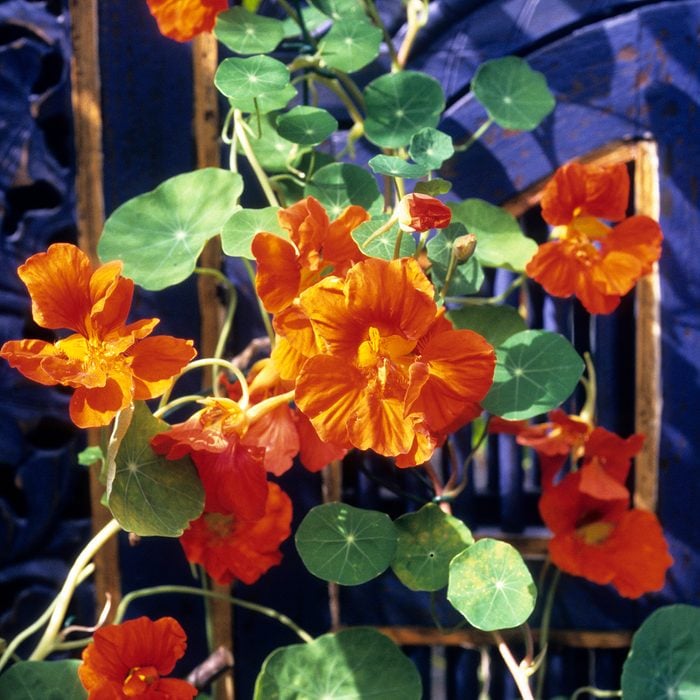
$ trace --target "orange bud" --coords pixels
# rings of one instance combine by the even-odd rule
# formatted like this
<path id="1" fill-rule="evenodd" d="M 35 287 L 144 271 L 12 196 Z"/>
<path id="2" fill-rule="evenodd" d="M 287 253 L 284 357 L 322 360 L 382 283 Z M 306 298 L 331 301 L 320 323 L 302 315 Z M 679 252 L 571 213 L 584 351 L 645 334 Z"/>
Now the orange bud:
<path id="1" fill-rule="evenodd" d="M 418 193 L 414 193 L 404 196 L 399 203 L 397 210 L 399 225 L 403 231 L 424 231 L 434 228 L 445 228 L 451 222 L 451 210 L 442 202 L 434 197 Z"/>

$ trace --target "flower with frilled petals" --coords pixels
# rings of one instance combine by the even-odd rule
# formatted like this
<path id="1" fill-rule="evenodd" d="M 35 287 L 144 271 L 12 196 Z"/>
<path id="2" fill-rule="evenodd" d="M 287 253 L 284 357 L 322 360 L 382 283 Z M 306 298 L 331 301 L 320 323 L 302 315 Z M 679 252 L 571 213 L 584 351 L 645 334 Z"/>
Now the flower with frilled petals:
<path id="1" fill-rule="evenodd" d="M 446 228 L 451 222 L 452 212 L 443 202 L 432 196 L 420 193 L 413 193 L 405 196 L 401 199 L 397 207 L 397 213 L 399 225 L 402 230 L 423 232 L 433 228 Z"/>
<path id="2" fill-rule="evenodd" d="M 227 584 L 237 580 L 250 584 L 258 580 L 267 570 L 281 561 L 282 555 L 278 546 L 291 535 L 292 504 L 286 493 L 276 483 L 269 483 L 263 516 L 252 520 L 241 517 L 236 511 L 220 513 L 206 512 L 191 524 L 179 539 L 189 562 L 203 565 L 209 575 L 220 584 Z"/>
<path id="3" fill-rule="evenodd" d="M 651 271 L 661 252 L 662 233 L 657 222 L 646 216 L 624 218 L 629 194 L 629 177 L 624 164 L 603 167 L 571 163 L 560 168 L 545 188 L 542 200 L 542 217 L 553 227 L 552 240 L 541 245 L 526 267 L 526 273 L 542 285 L 547 292 L 558 297 L 576 296 L 590 313 L 607 314 L 617 308 L 621 297 L 631 290 L 639 278 Z M 602 220 L 621 223 L 611 227 Z"/>
<path id="4" fill-rule="evenodd" d="M 188 41 L 197 35 L 212 30 L 217 15 L 228 8 L 228 0 L 147 0 L 147 4 L 151 13 L 156 20 L 159 30 L 163 35 L 180 42 Z"/>
<path id="5" fill-rule="evenodd" d="M 154 621 L 144 616 L 118 624 L 101 627 L 95 631 L 93 639 L 83 651 L 81 664 L 78 668 L 79 679 L 88 692 L 88 700 L 127 700 L 133 698 L 148 700 L 190 700 L 197 695 L 197 690 L 189 683 L 183 680 L 164 677 L 172 672 L 176 662 L 184 655 L 186 647 L 186 635 L 178 622 L 168 616 Z"/>
<path id="6" fill-rule="evenodd" d="M 340 446 L 374 450 L 383 455 L 397 457 L 397 466 L 411 466 L 426 461 L 444 434 L 455 428 L 455 421 L 466 423 L 480 413 L 479 402 L 487 393 L 492 383 L 495 360 L 493 348 L 479 335 L 467 330 L 454 330 L 434 302 L 434 289 L 415 260 L 408 258 L 389 261 L 374 258 L 355 264 L 343 279 L 329 276 L 301 294 L 300 305 L 325 349 L 305 361 L 296 383 L 295 400 L 300 410 L 308 417 L 321 439 Z"/>
<path id="7" fill-rule="evenodd" d="M 664 584 L 666 571 L 673 563 L 660 525 L 655 515 L 649 512 L 629 507 L 629 493 L 625 491 L 618 497 L 596 498 L 582 488 L 591 465 L 585 465 L 579 470 L 569 474 L 559 483 L 541 496 L 539 507 L 542 518 L 554 535 L 549 543 L 549 553 L 553 563 L 563 571 L 599 584 L 612 584 L 623 597 L 636 598 L 646 593 L 660 590 Z"/>
<path id="8" fill-rule="evenodd" d="M 58 243 L 50 246 L 46 252 L 34 255 L 18 268 L 18 274 L 27 287 L 32 301 L 33 318 L 39 326 L 50 329 L 70 329 L 73 333 L 53 343 L 32 339 L 6 342 L 0 350 L 0 355 L 29 379 L 45 385 L 64 385 L 75 389 L 70 402 L 70 417 L 79 428 L 106 426 L 118 413 L 134 401 L 156 397 L 167 389 L 172 379 L 196 354 L 191 341 L 167 336 L 148 337 L 158 322 L 155 318 L 126 324 L 135 283 L 121 276 L 121 262 L 113 261 L 93 269 L 87 256 L 74 245 Z"/>

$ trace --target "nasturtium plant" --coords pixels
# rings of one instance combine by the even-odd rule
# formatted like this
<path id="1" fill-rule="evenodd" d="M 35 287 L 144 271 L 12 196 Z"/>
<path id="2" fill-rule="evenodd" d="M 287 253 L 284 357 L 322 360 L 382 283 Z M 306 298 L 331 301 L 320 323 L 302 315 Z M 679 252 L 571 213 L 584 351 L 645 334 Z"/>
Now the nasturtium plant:
<path id="1" fill-rule="evenodd" d="M 282 21 L 277 19 L 263 16 L 249 11 L 242 7 L 233 7 L 218 14 L 214 30 L 215 37 L 230 50 L 239 54 L 263 54 L 273 51 L 284 38 L 284 26 Z"/>
<path id="2" fill-rule="evenodd" d="M 359 21 L 366 21 L 367 17 L 362 5 L 354 0 L 310 0 L 310 4 L 335 21 L 346 19 L 351 19 Z"/>
<path id="3" fill-rule="evenodd" d="M 363 223 L 351 232 L 351 236 L 365 255 L 390 260 L 394 258 L 397 240 L 400 233 L 399 225 L 396 221 L 387 228 L 386 226 L 390 217 L 386 215 L 381 215 Z M 416 251 L 416 243 L 411 235 L 404 233 L 399 244 L 399 257 L 411 257 Z"/>
<path id="4" fill-rule="evenodd" d="M 276 125 L 278 133 L 284 138 L 294 143 L 310 146 L 320 144 L 330 136 L 338 127 L 338 121 L 326 110 L 308 106 L 300 105 L 287 112 L 278 116 Z"/>
<path id="5" fill-rule="evenodd" d="M 266 659 L 256 681 L 254 700 L 302 700 L 308 698 L 331 700 L 364 700 L 368 698 L 380 698 L 384 700 L 419 700 L 422 696 L 422 683 L 416 667 L 390 639 L 374 629 L 359 627 L 323 635 L 309 643 L 286 646 L 273 651 Z"/>
<path id="6" fill-rule="evenodd" d="M 510 336 L 496 349 L 497 361 L 492 388 L 482 402 L 484 409 L 495 415 L 511 420 L 521 420 L 545 413 L 558 406 L 571 395 L 583 371 L 584 363 L 571 344 L 561 335 L 547 331 L 525 330 Z"/>
<path id="7" fill-rule="evenodd" d="M 481 265 L 488 267 L 499 267 L 521 272 L 537 250 L 537 243 L 524 235 L 516 218 L 502 208 L 476 198 L 449 204 L 453 214 L 453 220 L 463 223 L 469 232 L 477 236 L 477 245 L 475 254 Z"/>
<path id="8" fill-rule="evenodd" d="M 260 209 L 240 209 L 227 221 L 222 230 L 221 235 L 222 248 L 225 254 L 234 257 L 240 257 L 248 259 L 254 259 L 251 250 L 251 242 L 255 235 L 260 232 L 274 233 L 284 238 L 288 238 L 287 232 L 280 226 L 277 214 L 279 207 L 267 207 Z"/>
<path id="9" fill-rule="evenodd" d="M 77 669 L 80 664 L 79 660 L 69 659 L 53 661 L 19 661 L 0 676 L 0 698 L 11 700 L 85 700 L 88 696 L 77 675 Z"/>
<path id="10" fill-rule="evenodd" d="M 235 95 L 229 98 L 229 103 L 233 109 L 237 109 L 244 113 L 250 113 L 265 114 L 281 110 L 287 106 L 297 95 L 297 90 L 290 82 L 281 89 L 255 97 L 248 97 L 239 95 Z"/>
<path id="11" fill-rule="evenodd" d="M 260 120 L 254 113 L 249 117 L 248 122 L 253 133 L 249 138 L 250 146 L 261 166 L 272 173 L 287 172 L 290 165 L 295 164 L 306 148 L 290 141 L 282 137 L 277 130 L 276 126 L 277 114 L 272 112 L 261 115 Z"/>
<path id="12" fill-rule="evenodd" d="M 108 490 L 107 503 L 114 516 L 125 530 L 144 536 L 154 535 L 166 537 L 179 537 L 191 521 L 201 514 L 204 504 L 204 491 L 196 470 L 189 457 L 184 457 L 178 460 L 168 460 L 154 452 L 149 445 L 153 436 L 168 429 L 168 424 L 152 415 L 145 403 L 136 401 L 133 417 L 116 456 L 115 471 Z"/>
<path id="13" fill-rule="evenodd" d="M 385 148 L 395 148 L 406 146 L 414 135 L 423 129 L 436 127 L 445 105 L 445 97 L 440 83 L 433 78 L 422 73 L 411 71 L 403 71 L 378 77 L 367 85 L 364 92 L 367 117 L 364 124 L 365 135 L 372 143 Z"/>
<path id="14" fill-rule="evenodd" d="M 677 700 L 697 700 L 700 696 L 700 608 L 683 604 L 677 604 L 658 609 L 649 616 L 633 636 L 630 653 L 623 666 L 622 677 L 622 697 L 638 700 L 666 700 L 671 697 Z"/>
<path id="15" fill-rule="evenodd" d="M 326 65 L 347 73 L 351 73 L 359 70 L 373 61 L 379 54 L 379 49 L 382 37 L 381 29 L 362 19 L 348 18 L 335 21 L 329 32 L 319 43 L 319 53 L 322 60 Z"/>
<path id="16" fill-rule="evenodd" d="M 215 168 L 205 168 L 168 179 L 152 191 L 136 197 L 119 206 L 107 220 L 98 245 L 98 255 L 103 262 L 117 259 L 123 261 L 123 273 L 145 289 L 159 290 L 183 281 L 193 272 L 198 257 L 207 241 L 219 232 L 225 223 L 239 207 L 238 201 L 243 189 L 242 177 L 237 173 Z"/>
<path id="17" fill-rule="evenodd" d="M 472 81 L 472 90 L 476 98 L 485 108 L 492 119 L 503 128 L 517 130 L 533 130 L 554 109 L 555 101 L 543 74 L 532 69 L 522 58 L 508 56 L 484 62 L 477 70 Z"/>
<path id="18" fill-rule="evenodd" d="M 473 330 L 481 335 L 494 347 L 498 347 L 510 337 L 527 329 L 525 322 L 522 317 L 515 308 L 505 305 L 483 304 L 467 305 L 460 308 L 450 310 L 447 314 L 456 328 Z"/>
<path id="19" fill-rule="evenodd" d="M 536 591 L 534 581 L 522 557 L 514 547 L 508 543 L 484 537 L 453 558 L 449 567 L 448 600 L 474 627 L 487 631 L 516 627 L 526 621 L 532 612 L 536 601 Z"/>
<path id="20" fill-rule="evenodd" d="M 466 229 L 461 223 L 456 222 L 437 232 L 435 236 L 429 241 L 426 247 L 428 257 L 431 263 L 430 274 L 435 285 L 442 289 L 445 285 L 455 240 L 468 233 Z M 455 264 L 447 288 L 446 296 L 459 295 L 468 295 L 477 293 L 483 283 L 484 273 L 477 259 L 473 256 L 462 264 Z"/>
<path id="21" fill-rule="evenodd" d="M 398 534 L 396 553 L 391 565 L 392 569 L 401 582 L 412 590 L 435 591 L 445 587 L 448 582 L 449 566 L 451 559 L 475 542 L 471 533 L 462 521 L 446 513 L 436 504 L 429 503 L 416 512 L 403 515 L 394 521 Z"/>
<path id="22" fill-rule="evenodd" d="M 353 204 L 362 206 L 372 214 L 379 214 L 382 208 L 382 197 L 374 177 L 365 169 L 350 163 L 332 163 L 316 170 L 309 180 L 305 188 L 305 195 L 314 197 L 320 201 L 327 210 L 331 219 L 337 218 L 348 205 Z"/>
<path id="23" fill-rule="evenodd" d="M 223 95 L 231 99 L 251 99 L 274 93 L 285 88 L 289 82 L 289 72 L 285 64 L 269 56 L 258 55 L 246 58 L 226 58 L 219 66 L 216 72 L 214 80 L 216 86 Z"/>
<path id="24" fill-rule="evenodd" d="M 356 585 L 375 578 L 389 567 L 396 548 L 397 533 L 389 517 L 383 513 L 357 508 L 341 503 L 329 503 L 314 507 L 307 513 L 296 532 L 295 539 L 297 549 L 307 569 L 317 577 L 345 585 Z"/>
<path id="25" fill-rule="evenodd" d="M 416 163 L 411 163 L 399 157 L 380 154 L 371 158 L 368 162 L 369 167 L 376 173 L 382 175 L 411 179 L 416 179 L 424 176 L 428 173 L 429 169 Z"/>
<path id="26" fill-rule="evenodd" d="M 432 196 L 436 196 L 448 193 L 452 187 L 449 181 L 439 178 L 435 178 L 430 180 L 420 181 L 415 184 L 414 192 L 425 194 Z"/>
<path id="27" fill-rule="evenodd" d="M 448 134 L 430 127 L 427 127 L 415 133 L 412 137 L 410 142 L 408 151 L 410 156 L 415 162 L 433 170 L 441 167 L 442 163 L 450 158 L 454 153 L 454 147 L 452 139 Z"/>

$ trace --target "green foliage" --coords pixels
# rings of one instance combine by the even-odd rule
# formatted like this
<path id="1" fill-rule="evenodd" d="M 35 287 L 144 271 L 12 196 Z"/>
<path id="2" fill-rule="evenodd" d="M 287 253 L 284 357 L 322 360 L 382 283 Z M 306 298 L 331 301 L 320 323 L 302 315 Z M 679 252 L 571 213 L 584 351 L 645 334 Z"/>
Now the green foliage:
<path id="1" fill-rule="evenodd" d="M 451 190 L 452 186 L 450 182 L 446 180 L 437 178 L 430 180 L 417 182 L 414 188 L 414 192 L 425 194 L 432 196 L 436 196 L 448 193 Z"/>
<path id="2" fill-rule="evenodd" d="M 445 587 L 448 582 L 449 565 L 452 558 L 474 542 L 471 532 L 462 521 L 444 512 L 435 504 L 426 504 L 418 512 L 405 514 L 393 522 L 398 532 L 397 548 L 391 567 L 401 582 L 412 590 L 435 591 Z"/>
<path id="3" fill-rule="evenodd" d="M 345 585 L 356 585 L 375 578 L 389 567 L 396 548 L 397 533 L 389 517 L 383 513 L 357 508 L 341 503 L 329 503 L 312 508 L 304 518 L 297 531 L 295 538 L 297 549 L 307 569 L 317 577 Z"/>
<path id="4" fill-rule="evenodd" d="M 428 127 L 419 131 L 412 136 L 409 147 L 409 155 L 415 162 L 424 166 L 432 170 L 440 167 L 442 163 L 451 157 L 454 153 L 454 149 L 452 138 L 448 135 L 436 129 Z"/>
<path id="5" fill-rule="evenodd" d="M 288 112 L 277 117 L 277 129 L 280 136 L 294 143 L 310 146 L 319 144 L 328 138 L 338 127 L 338 122 L 330 113 L 323 109 L 301 105 L 294 108 Z"/>
<path id="6" fill-rule="evenodd" d="M 430 169 L 415 163 L 410 163 L 402 158 L 380 154 L 372 158 L 368 161 L 368 165 L 375 173 L 392 177 L 415 179 L 427 175 Z"/>
<path id="7" fill-rule="evenodd" d="M 495 415 L 511 420 L 526 419 L 546 412 L 558 406 L 571 395 L 583 371 L 584 363 L 571 344 L 561 335 L 545 331 L 527 330 L 512 335 L 496 349 L 497 361 L 492 388 L 482 402 L 484 409 Z"/>
<path id="8" fill-rule="evenodd" d="M 415 134 L 425 128 L 437 126 L 441 114 L 445 106 L 445 97 L 440 83 L 432 77 L 413 71 L 404 71 L 378 77 L 367 85 L 364 92 L 367 117 L 364 126 L 366 136 L 372 143 L 385 148 L 397 148 L 407 145 Z"/>
<path id="9" fill-rule="evenodd" d="M 0 676 L 0 698 L 8 700 L 83 700 L 87 699 L 87 693 L 78 679 L 77 669 L 80 664 L 79 660 L 61 660 L 59 661 L 21 661 L 16 663 Z"/>
<path id="10" fill-rule="evenodd" d="M 348 163 L 332 163 L 316 170 L 305 187 L 305 196 L 313 196 L 326 208 L 331 219 L 337 218 L 348 205 L 353 204 L 360 205 L 372 214 L 378 214 L 381 210 L 383 201 L 374 177 L 362 167 Z"/>
<path id="11" fill-rule="evenodd" d="M 325 15 L 337 21 L 345 19 L 350 19 L 364 21 L 367 19 L 362 3 L 358 3 L 357 0 L 310 0 L 310 4 L 314 6 Z"/>
<path id="12" fill-rule="evenodd" d="M 262 115 L 277 111 L 283 109 L 297 94 L 296 88 L 291 84 L 287 84 L 282 89 L 255 97 L 245 97 L 238 95 L 233 96 L 229 98 L 229 102 L 232 107 L 239 110 L 244 113 L 258 113 Z"/>
<path id="13" fill-rule="evenodd" d="M 277 215 L 279 207 L 267 207 L 260 209 L 242 209 L 236 212 L 225 224 L 221 234 L 222 248 L 225 254 L 234 257 L 240 257 L 248 259 L 253 259 L 251 248 L 252 241 L 256 234 L 260 232 L 272 233 L 288 239 L 286 231 L 280 226 Z"/>
<path id="14" fill-rule="evenodd" d="M 251 99 L 274 93 L 285 88 L 289 82 L 289 71 L 283 63 L 269 56 L 261 55 L 247 58 L 230 58 L 224 59 L 217 69 L 214 80 L 216 86 L 223 95 L 234 100 L 239 99 Z"/>
<path id="15" fill-rule="evenodd" d="M 150 441 L 153 436 L 168 429 L 168 424 L 152 415 L 145 403 L 136 401 L 133 418 L 119 448 L 116 460 L 116 470 L 107 501 L 107 505 L 124 530 L 143 536 L 154 535 L 166 537 L 179 537 L 190 522 L 201 514 L 204 504 L 204 491 L 196 470 L 188 456 L 178 460 L 168 460 L 154 453 L 150 446 Z"/>
<path id="16" fill-rule="evenodd" d="M 328 33 L 319 43 L 319 52 L 323 63 L 332 68 L 349 73 L 357 71 L 369 64 L 379 55 L 379 49 L 382 38 L 382 30 L 367 22 L 352 18 L 336 20 Z"/>
<path id="17" fill-rule="evenodd" d="M 381 215 L 363 223 L 351 232 L 351 236 L 365 255 L 389 260 L 393 259 L 397 238 L 400 233 L 399 224 L 395 222 L 375 237 L 376 232 L 386 226 L 390 217 L 386 215 Z M 403 233 L 401 240 L 399 252 L 399 257 L 408 257 L 413 255 L 417 247 L 411 234 Z"/>
<path id="18" fill-rule="evenodd" d="M 89 446 L 82 450 L 78 455 L 77 460 L 79 465 L 88 467 L 97 462 L 103 462 L 105 458 L 102 448 L 98 446 Z"/>
<path id="19" fill-rule="evenodd" d="M 214 31 L 215 35 L 219 41 L 232 51 L 239 54 L 261 54 L 273 51 L 284 37 L 284 26 L 282 21 L 252 13 L 241 7 L 233 7 L 217 15 Z"/>
<path id="20" fill-rule="evenodd" d="M 481 335 L 493 346 L 497 348 L 511 336 L 526 330 L 525 322 L 514 307 L 503 305 L 482 304 L 484 305 L 471 305 L 448 311 L 448 316 L 456 328 L 473 330 Z"/>
<path id="21" fill-rule="evenodd" d="M 508 129 L 528 131 L 536 128 L 545 117 L 554 109 L 555 101 L 543 74 L 530 68 L 526 61 L 517 57 L 510 56 L 487 61 L 478 68 L 472 82 L 472 90 L 476 98 L 485 108 L 492 119 L 502 127 Z"/>
<path id="22" fill-rule="evenodd" d="M 159 290 L 183 281 L 192 274 L 199 256 L 207 240 L 219 233 L 224 224 L 238 207 L 238 200 L 244 186 L 240 174 L 216 168 L 205 168 L 168 179 L 151 192 L 135 197 L 117 208 L 107 220 L 98 245 L 98 253 L 102 262 L 118 259 L 123 261 L 124 274 L 146 289 Z"/>
<path id="23" fill-rule="evenodd" d="M 455 240 L 468 232 L 461 223 L 456 222 L 438 231 L 426 246 L 428 257 L 431 262 L 430 275 L 436 287 L 440 288 L 444 286 Z M 477 259 L 473 257 L 464 263 L 456 266 L 453 271 L 447 292 L 447 296 L 464 295 L 476 294 L 483 283 L 484 273 Z"/>
<path id="24" fill-rule="evenodd" d="M 682 604 L 677 604 L 658 609 L 648 617 L 634 635 L 630 652 L 623 666 L 622 679 L 622 697 L 637 700 L 697 700 L 700 696 L 700 608 Z"/>
<path id="25" fill-rule="evenodd" d="M 476 542 L 454 558 L 449 566 L 448 600 L 472 625 L 479 629 L 487 631 L 516 627 L 526 621 L 532 612 L 536 601 L 536 591 L 533 579 L 521 555 L 510 544 L 487 538 Z"/>
<path id="26" fill-rule="evenodd" d="M 298 145 L 282 137 L 276 129 L 277 114 L 271 112 L 262 115 L 260 121 L 256 120 L 256 115 L 251 115 L 248 122 L 254 132 L 249 138 L 250 144 L 255 156 L 262 167 L 271 173 L 287 172 L 290 165 L 295 163 L 303 151 Z"/>
<path id="27" fill-rule="evenodd" d="M 420 700 L 422 693 L 421 681 L 417 669 L 393 642 L 375 629 L 358 627 L 324 635 L 308 644 L 298 644 L 280 648 L 271 653 L 265 661 L 255 684 L 254 700 L 305 700 L 313 698 L 328 700 L 364 700 L 368 698 L 380 698 L 384 700 Z"/>

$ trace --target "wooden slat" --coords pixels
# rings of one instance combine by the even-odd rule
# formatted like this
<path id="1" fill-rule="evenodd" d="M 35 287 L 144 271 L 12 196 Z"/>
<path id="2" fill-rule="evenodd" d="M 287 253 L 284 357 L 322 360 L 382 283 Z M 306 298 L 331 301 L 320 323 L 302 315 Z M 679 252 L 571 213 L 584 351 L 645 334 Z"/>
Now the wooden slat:
<path id="1" fill-rule="evenodd" d="M 98 32 L 98 15 L 97 0 L 70 0 L 69 4 L 73 50 L 71 61 L 72 102 L 76 157 L 76 191 L 78 244 L 87 253 L 93 264 L 97 264 L 97 244 L 104 222 L 102 124 Z M 119 602 L 121 591 L 117 538 L 111 538 L 95 556 L 95 587 L 98 610 L 105 602 L 109 593 L 114 611 Z M 93 534 L 100 530 L 111 518 L 111 513 L 100 503 L 104 488 L 98 479 L 97 468 L 90 469 L 90 494 Z M 94 429 L 88 431 L 88 444 L 100 445 L 100 432 Z"/>

